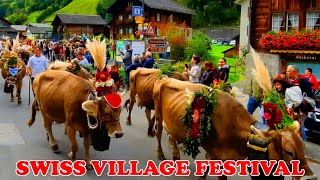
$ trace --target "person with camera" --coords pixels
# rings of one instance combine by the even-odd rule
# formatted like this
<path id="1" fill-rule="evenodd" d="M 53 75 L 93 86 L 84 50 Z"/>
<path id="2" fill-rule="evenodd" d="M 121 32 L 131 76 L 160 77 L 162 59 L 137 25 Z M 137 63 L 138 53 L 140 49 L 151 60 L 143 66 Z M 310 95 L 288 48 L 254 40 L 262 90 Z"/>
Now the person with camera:
<path id="1" fill-rule="evenodd" d="M 193 55 L 193 56 L 191 60 L 192 66 L 190 70 L 189 69 L 187 63 L 185 66 L 185 73 L 189 76 L 189 80 L 194 83 L 198 83 L 200 82 L 199 78 L 201 73 L 201 68 L 199 64 L 200 62 L 200 57 L 196 55 Z"/>

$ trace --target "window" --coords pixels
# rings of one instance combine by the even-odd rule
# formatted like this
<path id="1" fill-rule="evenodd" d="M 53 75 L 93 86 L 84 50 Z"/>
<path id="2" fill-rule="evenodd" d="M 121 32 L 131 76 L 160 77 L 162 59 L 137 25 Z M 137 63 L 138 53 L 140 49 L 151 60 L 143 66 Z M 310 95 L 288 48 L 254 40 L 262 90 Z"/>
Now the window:
<path id="1" fill-rule="evenodd" d="M 306 23 L 307 25 L 306 24 L 306 29 L 314 30 L 316 29 L 320 29 L 320 12 L 318 11 L 308 11 L 306 17 L 307 17 L 306 20 L 307 21 Z"/>
<path id="2" fill-rule="evenodd" d="M 123 34 L 123 28 L 120 28 L 119 31 L 120 34 Z"/>
<path id="3" fill-rule="evenodd" d="M 160 13 L 157 13 L 157 20 L 158 22 L 162 20 L 161 19 Z"/>
<path id="4" fill-rule="evenodd" d="M 283 30 L 283 28 L 284 18 L 282 14 L 276 13 L 278 14 L 273 14 L 272 19 L 272 29 L 273 31 L 278 32 L 281 30 Z"/>
<path id="5" fill-rule="evenodd" d="M 123 20 L 123 15 L 119 15 L 119 19 L 120 21 Z"/>
<path id="6" fill-rule="evenodd" d="M 134 17 L 130 14 L 128 16 L 129 21 L 130 20 Z"/>
<path id="7" fill-rule="evenodd" d="M 287 26 L 286 30 L 289 30 L 293 28 L 298 28 L 299 26 L 299 13 L 297 12 L 295 13 L 288 13 L 287 16 Z"/>
<path id="8" fill-rule="evenodd" d="M 128 7 L 132 7 L 133 6 L 133 2 L 131 1 L 128 2 Z"/>
<path id="9" fill-rule="evenodd" d="M 173 22 L 173 15 L 172 13 L 169 17 L 169 22 Z"/>
<path id="10" fill-rule="evenodd" d="M 133 28 L 130 27 L 128 30 L 128 33 L 131 34 L 133 33 Z"/>

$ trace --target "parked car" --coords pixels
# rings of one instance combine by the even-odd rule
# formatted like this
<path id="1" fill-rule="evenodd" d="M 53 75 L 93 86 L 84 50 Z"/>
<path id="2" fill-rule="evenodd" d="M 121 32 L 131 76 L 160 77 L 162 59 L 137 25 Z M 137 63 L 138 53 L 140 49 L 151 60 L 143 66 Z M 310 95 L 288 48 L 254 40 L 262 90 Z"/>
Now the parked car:
<path id="1" fill-rule="evenodd" d="M 213 40 L 211 41 L 213 44 L 217 44 L 219 42 L 217 40 Z"/>
<path id="2" fill-rule="evenodd" d="M 236 40 L 231 40 L 229 44 L 231 46 L 235 46 L 236 44 Z"/>
<path id="3" fill-rule="evenodd" d="M 311 113 L 309 113 L 308 117 L 305 121 L 305 123 L 304 123 L 307 136 L 307 137 L 317 139 L 319 140 L 320 136 L 320 90 L 318 90 L 315 94 L 314 98 L 316 105 L 316 111 Z"/>

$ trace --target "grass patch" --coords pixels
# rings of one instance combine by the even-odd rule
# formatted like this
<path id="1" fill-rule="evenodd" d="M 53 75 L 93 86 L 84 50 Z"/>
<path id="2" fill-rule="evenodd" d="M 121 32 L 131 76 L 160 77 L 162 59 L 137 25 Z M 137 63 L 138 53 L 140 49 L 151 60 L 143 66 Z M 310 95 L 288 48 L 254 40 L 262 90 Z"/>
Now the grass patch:
<path id="1" fill-rule="evenodd" d="M 22 24 L 25 25 L 28 23 L 37 23 L 37 18 L 40 14 L 42 11 L 35 11 L 33 12 L 28 15 L 28 19 Z"/>
<path id="2" fill-rule="evenodd" d="M 224 57 L 224 54 L 222 52 L 229 49 L 233 47 L 234 46 L 231 46 L 219 45 L 213 44 L 209 53 L 213 58 L 213 62 L 216 67 L 218 67 L 218 60 Z M 243 67 L 238 67 L 237 72 L 237 74 L 233 73 L 229 73 L 229 82 L 232 83 L 233 83 L 244 80 L 245 78 L 240 74 L 243 74 L 245 71 Z M 239 61 L 239 58 L 226 58 L 227 62 L 228 65 L 233 66 Z M 235 71 L 235 67 L 231 67 L 230 71 L 233 72 Z"/>
<path id="3" fill-rule="evenodd" d="M 52 22 L 54 19 L 57 13 L 76 14 L 77 14 L 96 15 L 97 13 L 96 8 L 99 1 L 100 0 L 73 0 L 73 1 L 63 8 L 55 12 L 45 19 L 44 21 L 48 21 Z"/>

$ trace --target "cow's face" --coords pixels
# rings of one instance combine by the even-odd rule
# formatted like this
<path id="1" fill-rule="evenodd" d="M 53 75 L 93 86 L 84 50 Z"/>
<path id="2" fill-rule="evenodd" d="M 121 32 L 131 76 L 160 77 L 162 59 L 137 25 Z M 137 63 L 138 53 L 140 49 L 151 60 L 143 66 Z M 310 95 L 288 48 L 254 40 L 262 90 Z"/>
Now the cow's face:
<path id="1" fill-rule="evenodd" d="M 99 124 L 106 128 L 108 132 L 109 137 L 114 138 L 120 138 L 124 135 L 123 130 L 120 124 L 120 120 L 121 106 L 118 108 L 113 108 L 108 104 L 104 98 L 97 97 L 96 100 L 91 100 L 85 101 L 82 105 L 83 110 L 87 111 L 87 115 L 94 117 L 95 121 L 93 120 L 94 122 L 88 120 L 88 125 L 90 129 L 96 129 L 99 125 Z"/>
<path id="2" fill-rule="evenodd" d="M 305 170 L 305 176 L 317 177 L 315 175 L 309 167 L 306 160 L 304 152 L 304 144 L 299 134 L 298 133 L 300 129 L 299 123 L 298 125 L 296 122 L 294 128 L 292 128 L 282 129 L 280 133 L 279 132 L 275 130 L 271 130 L 267 132 L 264 132 L 254 128 L 255 127 L 252 128 L 254 132 L 262 137 L 265 141 L 269 142 L 268 147 L 268 156 L 270 160 L 284 160 L 289 166 L 291 160 L 299 160 L 300 162 L 300 168 Z"/>

